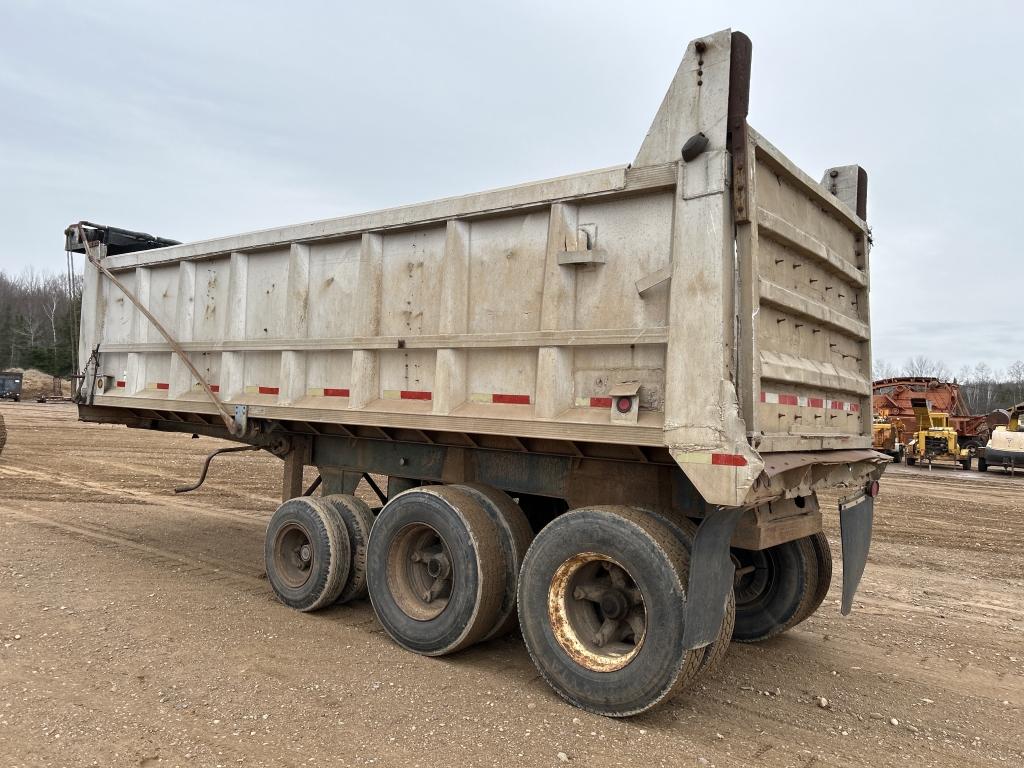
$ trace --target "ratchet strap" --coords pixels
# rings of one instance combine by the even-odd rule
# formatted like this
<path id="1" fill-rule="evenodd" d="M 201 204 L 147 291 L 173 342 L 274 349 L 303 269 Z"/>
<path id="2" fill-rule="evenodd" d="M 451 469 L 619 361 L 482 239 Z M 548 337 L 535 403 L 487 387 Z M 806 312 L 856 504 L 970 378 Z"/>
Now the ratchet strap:
<path id="1" fill-rule="evenodd" d="M 152 324 L 159 331 L 171 348 L 179 357 L 203 389 L 216 408 L 230 433 L 235 436 L 239 435 L 240 429 L 233 416 L 189 358 L 186 352 L 157 319 L 142 303 L 101 261 L 93 252 L 85 232 L 82 221 L 76 225 L 87 259 L 117 287 Z"/>

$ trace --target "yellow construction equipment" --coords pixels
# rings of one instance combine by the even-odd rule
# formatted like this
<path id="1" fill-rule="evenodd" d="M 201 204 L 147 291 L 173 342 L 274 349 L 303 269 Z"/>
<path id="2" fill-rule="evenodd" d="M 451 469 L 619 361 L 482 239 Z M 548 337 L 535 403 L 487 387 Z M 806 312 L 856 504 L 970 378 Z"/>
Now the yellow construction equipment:
<path id="1" fill-rule="evenodd" d="M 956 430 L 949 423 L 949 414 L 931 411 L 929 402 L 924 398 L 912 398 L 911 403 L 918 422 L 917 431 L 906 446 L 905 455 L 907 465 L 912 466 L 920 461 L 930 466 L 934 463 L 955 463 L 966 469 L 970 470 L 972 459 L 970 451 L 959 447 Z"/>
<path id="2" fill-rule="evenodd" d="M 874 416 L 872 426 L 872 448 L 891 457 L 894 463 L 899 463 L 903 459 L 906 446 L 901 440 L 900 429 L 903 423 L 896 417 Z"/>

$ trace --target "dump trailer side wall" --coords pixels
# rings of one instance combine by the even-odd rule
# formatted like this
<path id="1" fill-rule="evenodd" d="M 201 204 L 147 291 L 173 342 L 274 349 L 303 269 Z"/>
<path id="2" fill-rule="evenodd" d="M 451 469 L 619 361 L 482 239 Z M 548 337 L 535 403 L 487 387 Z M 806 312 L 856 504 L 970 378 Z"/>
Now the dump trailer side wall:
<path id="1" fill-rule="evenodd" d="M 852 205 L 863 198 L 862 173 L 855 167 L 840 169 L 827 188 L 810 179 L 745 123 L 750 41 L 724 30 L 689 47 L 633 165 L 390 210 L 130 253 L 105 255 L 102 241 L 93 245 L 106 267 L 176 340 L 218 398 L 247 420 L 559 440 L 629 447 L 642 462 L 645 449 L 666 449 L 708 505 L 738 506 L 846 481 L 856 485 L 871 468 L 871 457 L 848 452 L 869 447 L 868 231 Z M 194 375 L 132 300 L 87 263 L 81 341 L 83 361 L 94 356 L 87 403 L 132 414 L 171 413 L 194 423 L 218 413 Z M 781 477 L 784 468 L 830 463 L 859 469 L 775 482 L 754 486 L 762 472 Z M 766 455 L 800 453 L 793 461 L 764 463 Z M 679 157 L 690 140 L 699 139 L 697 152 Z"/>

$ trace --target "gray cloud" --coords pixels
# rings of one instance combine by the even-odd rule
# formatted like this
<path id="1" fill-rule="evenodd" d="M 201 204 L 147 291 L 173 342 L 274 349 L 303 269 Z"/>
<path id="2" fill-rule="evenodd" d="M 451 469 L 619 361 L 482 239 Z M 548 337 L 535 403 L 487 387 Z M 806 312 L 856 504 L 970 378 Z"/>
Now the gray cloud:
<path id="1" fill-rule="evenodd" d="M 747 31 L 755 45 L 751 122 L 814 176 L 827 166 L 857 161 L 870 171 L 869 216 L 875 232 L 872 292 L 876 356 L 897 362 L 921 353 L 943 360 L 952 368 L 983 359 L 998 368 L 1019 357 L 1021 281 L 1013 272 L 1020 255 L 1015 186 L 1024 162 L 1015 148 L 1024 127 L 1024 101 L 1014 79 L 1022 6 L 1017 3 L 793 3 L 783 12 L 777 4 L 605 3 L 394 3 L 366 9 L 343 3 L 183 2 L 144 5 L 123 0 L 90 3 L 9 1 L 0 6 L 0 99 L 5 111 L 0 126 L 0 269 L 61 268 L 60 231 L 70 221 L 86 218 L 190 240 L 412 202 L 627 162 L 634 156 L 688 39 L 728 26 Z"/>

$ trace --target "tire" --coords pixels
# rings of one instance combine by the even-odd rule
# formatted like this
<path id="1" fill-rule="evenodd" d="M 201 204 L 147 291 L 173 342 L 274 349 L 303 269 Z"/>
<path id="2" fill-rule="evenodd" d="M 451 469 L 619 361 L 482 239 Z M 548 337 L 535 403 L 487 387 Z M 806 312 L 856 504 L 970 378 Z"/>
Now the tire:
<path id="1" fill-rule="evenodd" d="M 907 466 L 915 466 L 917 462 L 917 459 L 913 457 L 906 457 L 905 462 Z"/>
<path id="2" fill-rule="evenodd" d="M 383 628 L 396 643 L 411 651 L 427 656 L 438 656 L 456 652 L 482 639 L 494 629 L 502 604 L 506 579 L 506 566 L 499 547 L 497 527 L 479 502 L 453 487 L 429 486 L 411 489 L 392 498 L 377 517 L 369 538 L 367 576 L 371 603 Z"/>
<path id="3" fill-rule="evenodd" d="M 539 532 L 529 549 L 519 578 L 519 616 L 523 637 L 533 662 L 555 692 L 577 707 L 605 716 L 624 717 L 647 711 L 680 691 L 695 674 L 703 655 L 683 648 L 683 616 L 689 555 L 670 529 L 650 515 L 626 506 L 580 508 L 562 515 Z M 599 628 L 606 626 L 618 633 L 610 644 L 603 639 Z M 635 637 L 640 626 L 640 643 Z"/>
<path id="4" fill-rule="evenodd" d="M 830 546 L 827 539 L 821 531 L 811 536 L 804 537 L 796 541 L 801 551 L 801 556 L 809 560 L 808 577 L 798 610 L 782 630 L 785 631 L 801 623 L 815 613 L 826 597 L 832 579 L 832 559 Z"/>
<path id="5" fill-rule="evenodd" d="M 483 639 L 485 641 L 512 633 L 518 627 L 518 617 L 516 609 L 519 572 L 527 550 L 533 538 L 533 531 L 524 513 L 508 494 L 494 487 L 481 484 L 459 484 L 452 487 L 470 496 L 480 504 L 496 526 L 498 534 L 498 542 L 505 564 L 505 586 L 501 606 L 494 627 Z"/>
<path id="6" fill-rule="evenodd" d="M 368 593 L 366 576 L 367 562 L 367 548 L 369 537 L 374 521 L 373 514 L 366 503 L 354 496 L 343 494 L 335 494 L 321 497 L 322 501 L 330 506 L 343 522 L 348 537 L 350 553 L 350 560 L 348 576 L 336 602 L 343 604 L 367 597 Z"/>
<path id="7" fill-rule="evenodd" d="M 728 597 L 723 621 L 716 639 L 709 645 L 695 652 L 703 654 L 696 671 L 695 678 L 704 674 L 713 674 L 721 667 L 731 642 L 735 619 L 736 604 L 734 591 L 730 591 Z M 647 512 L 669 527 L 685 548 L 688 555 L 691 554 L 698 526 L 695 522 L 684 516 L 668 517 L 655 512 Z"/>
<path id="8" fill-rule="evenodd" d="M 0 416 L 0 454 L 2 454 L 3 449 L 6 443 L 7 437 L 7 432 L 4 419 L 1 413 Z"/>
<path id="9" fill-rule="evenodd" d="M 809 605 L 808 593 L 817 589 L 818 577 L 813 550 L 809 543 L 802 539 L 788 542 L 761 551 L 736 549 L 731 550 L 740 569 L 754 567 L 749 573 L 740 575 L 736 584 L 736 618 L 733 639 L 740 642 L 756 642 L 768 639 L 781 633 L 799 621 L 799 611 Z"/>
<path id="10" fill-rule="evenodd" d="M 976 467 L 978 472 L 987 472 L 988 468 L 988 464 L 986 459 L 982 457 L 979 457 Z"/>
<path id="11" fill-rule="evenodd" d="M 315 497 L 297 497 L 284 502 L 273 515 L 268 526 L 265 542 L 265 563 L 268 579 L 277 597 L 288 606 L 306 612 L 325 607 L 335 602 L 344 587 L 349 573 L 351 558 L 349 539 L 343 522 L 332 506 Z"/>
<path id="12" fill-rule="evenodd" d="M 969 471 L 971 470 L 972 460 L 969 458 L 963 460 L 959 462 L 963 469 Z"/>

